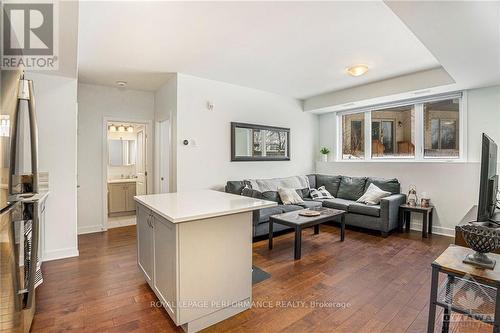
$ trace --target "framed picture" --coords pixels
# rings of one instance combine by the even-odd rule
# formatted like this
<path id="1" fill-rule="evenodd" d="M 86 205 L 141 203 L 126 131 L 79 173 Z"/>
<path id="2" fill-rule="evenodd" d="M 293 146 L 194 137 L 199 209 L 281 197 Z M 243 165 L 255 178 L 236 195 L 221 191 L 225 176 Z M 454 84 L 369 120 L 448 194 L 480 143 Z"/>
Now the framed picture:
<path id="1" fill-rule="evenodd" d="M 286 161 L 290 160 L 290 129 L 278 127 L 241 123 L 231 122 L 231 161 Z"/>

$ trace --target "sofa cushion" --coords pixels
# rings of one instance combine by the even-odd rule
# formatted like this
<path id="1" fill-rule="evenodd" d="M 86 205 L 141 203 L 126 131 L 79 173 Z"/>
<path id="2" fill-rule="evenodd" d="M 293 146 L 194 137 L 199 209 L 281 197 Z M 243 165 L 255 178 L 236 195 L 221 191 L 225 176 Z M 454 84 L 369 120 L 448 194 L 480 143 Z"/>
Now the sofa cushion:
<path id="1" fill-rule="evenodd" d="M 377 217 L 380 217 L 380 206 L 378 205 L 367 205 L 360 203 L 353 203 L 349 205 L 348 210 L 350 212 L 365 215 Z"/>
<path id="2" fill-rule="evenodd" d="M 266 192 L 262 192 L 262 199 L 276 202 L 281 203 L 281 201 L 279 195 L 277 191 L 264 191 Z"/>
<path id="3" fill-rule="evenodd" d="M 229 193 L 240 195 L 245 185 L 244 181 L 228 181 L 226 185 L 225 190 L 228 194 Z"/>
<path id="4" fill-rule="evenodd" d="M 336 198 L 332 199 L 326 199 L 322 201 L 322 205 L 325 207 L 334 209 L 338 209 L 346 211 L 348 211 L 348 209 L 349 205 L 355 203 L 354 201 L 339 198 Z"/>
<path id="5" fill-rule="evenodd" d="M 259 219 L 258 223 L 263 223 L 268 221 L 270 216 L 283 213 L 283 210 L 280 204 L 277 206 L 260 209 L 259 213 Z"/>
<path id="6" fill-rule="evenodd" d="M 310 198 L 310 189 L 308 188 L 305 188 L 301 189 L 296 189 L 297 194 L 298 193 L 300 197 L 304 199 L 305 198 Z"/>
<path id="7" fill-rule="evenodd" d="M 338 197 L 338 193 L 339 187 L 342 177 L 343 176 L 322 175 L 317 175 L 316 178 L 316 183 L 314 188 L 319 188 L 317 187 L 325 186 L 326 190 L 330 193 L 335 197 Z"/>
<path id="8" fill-rule="evenodd" d="M 311 174 L 306 176 L 308 179 L 309 183 L 309 187 L 312 188 L 316 188 L 316 176 L 315 174 Z"/>
<path id="9" fill-rule="evenodd" d="M 279 196 L 283 204 L 287 205 L 290 204 L 300 204 L 303 202 L 302 197 L 298 194 L 296 190 L 292 189 L 283 188 L 279 188 L 278 190 Z"/>
<path id="10" fill-rule="evenodd" d="M 283 210 L 283 212 L 288 212 L 298 210 L 300 210 L 304 208 L 298 205 L 281 205 L 281 206 Z"/>
<path id="11" fill-rule="evenodd" d="M 262 193 L 256 190 L 254 190 L 248 187 L 244 187 L 241 193 L 241 195 L 253 198 L 262 199 Z"/>
<path id="12" fill-rule="evenodd" d="M 339 188 L 336 197 L 348 200 L 356 200 L 360 198 L 363 194 L 365 189 L 366 177 L 352 177 L 342 176 Z"/>
<path id="13" fill-rule="evenodd" d="M 365 192 L 372 183 L 384 191 L 391 192 L 391 194 L 399 194 L 400 192 L 400 184 L 398 180 L 399 179 L 394 178 L 388 179 L 372 177 L 368 177 L 366 181 L 365 188 Z"/>
<path id="14" fill-rule="evenodd" d="M 304 202 L 299 205 L 303 207 L 303 208 L 307 208 L 307 209 L 311 208 L 315 208 L 322 207 L 322 202 L 320 201 L 304 200 Z"/>

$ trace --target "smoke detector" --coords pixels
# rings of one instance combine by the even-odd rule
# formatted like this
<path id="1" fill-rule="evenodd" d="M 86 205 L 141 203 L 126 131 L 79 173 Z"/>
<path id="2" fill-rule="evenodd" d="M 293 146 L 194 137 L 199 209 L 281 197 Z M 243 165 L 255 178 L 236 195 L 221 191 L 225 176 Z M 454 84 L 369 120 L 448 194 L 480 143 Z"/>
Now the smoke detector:
<path id="1" fill-rule="evenodd" d="M 121 88 L 125 88 L 127 86 L 127 82 L 125 81 L 116 81 L 116 83 L 117 87 Z"/>

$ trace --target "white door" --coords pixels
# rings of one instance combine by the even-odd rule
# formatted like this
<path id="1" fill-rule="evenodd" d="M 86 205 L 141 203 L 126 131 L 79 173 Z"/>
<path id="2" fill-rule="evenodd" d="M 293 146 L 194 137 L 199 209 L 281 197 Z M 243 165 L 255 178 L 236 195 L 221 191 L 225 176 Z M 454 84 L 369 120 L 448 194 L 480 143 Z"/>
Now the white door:
<path id="1" fill-rule="evenodd" d="M 137 141 L 136 164 L 136 172 L 137 178 L 136 195 L 143 195 L 147 193 L 147 179 L 146 156 L 146 135 L 144 129 L 139 129 L 137 132 Z"/>
<path id="2" fill-rule="evenodd" d="M 159 189 L 160 193 L 169 193 L 169 156 L 170 144 L 169 127 L 169 123 L 168 119 L 163 121 L 159 122 L 159 152 L 160 158 L 159 169 L 160 187 Z"/>

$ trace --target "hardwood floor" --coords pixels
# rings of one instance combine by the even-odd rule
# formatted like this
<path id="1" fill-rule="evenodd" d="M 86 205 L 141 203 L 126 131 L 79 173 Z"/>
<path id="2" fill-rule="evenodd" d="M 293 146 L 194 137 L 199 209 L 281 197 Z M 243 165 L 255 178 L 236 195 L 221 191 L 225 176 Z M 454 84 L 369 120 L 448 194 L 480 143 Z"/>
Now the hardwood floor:
<path id="1" fill-rule="evenodd" d="M 265 240 L 254 243 L 253 263 L 273 276 L 253 286 L 255 307 L 207 329 L 207 332 L 420 332 L 426 331 L 430 278 L 430 264 L 447 246 L 452 239 L 435 235 L 423 241 L 419 233 L 401 234 L 395 233 L 387 238 L 347 229 L 345 242 L 339 242 L 339 228 L 322 225 L 320 235 L 313 235 L 313 229 L 303 231 L 302 260 L 293 261 L 293 233 L 279 236 L 274 239 L 274 249 L 269 251 Z M 183 332 L 173 324 L 164 309 L 152 305 L 156 298 L 143 279 L 136 265 L 135 226 L 112 229 L 105 233 L 88 234 L 79 237 L 80 257 L 43 263 L 44 283 L 37 290 L 37 311 L 31 332 Z M 450 332 L 491 332 L 491 327 L 474 321 L 452 325 Z M 437 331 L 441 331 L 438 317 Z"/>

